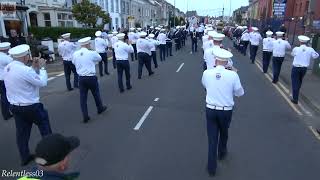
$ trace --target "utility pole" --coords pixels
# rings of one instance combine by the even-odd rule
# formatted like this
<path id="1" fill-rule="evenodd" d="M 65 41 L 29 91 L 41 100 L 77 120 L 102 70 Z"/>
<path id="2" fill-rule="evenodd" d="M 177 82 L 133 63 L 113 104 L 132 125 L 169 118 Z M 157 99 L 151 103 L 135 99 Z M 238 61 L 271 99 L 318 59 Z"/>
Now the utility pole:
<path id="1" fill-rule="evenodd" d="M 176 17 L 175 13 L 176 9 L 175 11 L 176 7 L 175 1 L 176 2 L 175 0 L 174 1 L 174 19 L 173 17 L 174 21 L 173 19 L 174 23 L 174 28 L 176 26 L 175 23 L 175 17 Z"/>

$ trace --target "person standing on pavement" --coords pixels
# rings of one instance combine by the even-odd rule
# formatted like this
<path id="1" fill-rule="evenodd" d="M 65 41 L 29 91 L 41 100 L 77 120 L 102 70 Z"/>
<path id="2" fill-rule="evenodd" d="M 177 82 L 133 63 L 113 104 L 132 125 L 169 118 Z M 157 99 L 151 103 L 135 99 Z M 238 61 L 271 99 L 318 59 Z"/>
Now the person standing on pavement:
<path id="1" fill-rule="evenodd" d="M 217 155 L 219 160 L 223 160 L 227 157 L 227 153 L 228 129 L 231 122 L 234 103 L 233 96 L 237 96 L 238 97 L 244 95 L 244 90 L 241 84 L 240 79 L 237 73 L 233 71 L 225 69 L 229 59 L 233 56 L 231 52 L 223 49 L 218 49 L 214 51 L 214 55 L 216 60 L 216 67 L 212 69 L 209 69 L 203 72 L 202 81 L 203 86 L 206 88 L 206 115 L 207 123 L 208 147 L 208 159 L 207 170 L 210 176 L 215 176 L 217 167 Z"/>
<path id="2" fill-rule="evenodd" d="M 107 55 L 108 41 L 104 39 L 101 38 L 102 34 L 102 32 L 101 31 L 97 31 L 95 34 L 96 38 L 95 39 L 95 50 L 101 57 L 102 59 L 103 60 L 99 62 L 99 71 L 101 78 L 103 75 L 103 63 L 104 65 L 104 73 L 107 75 L 109 75 L 108 68 L 108 59 Z"/>
<path id="3" fill-rule="evenodd" d="M 168 26 L 168 32 L 166 34 L 166 38 L 167 36 L 166 41 L 166 56 L 168 57 L 170 53 L 170 56 L 174 56 L 172 54 L 172 41 L 173 37 L 170 29 Z"/>
<path id="4" fill-rule="evenodd" d="M 9 50 L 9 54 L 13 57 L 14 61 L 6 66 L 3 73 L 4 81 L 7 92 L 7 97 L 10 104 L 10 108 L 14 116 L 16 128 L 16 138 L 21 160 L 21 165 L 23 166 L 28 164 L 33 160 L 34 156 L 30 154 L 29 147 L 29 140 L 33 123 L 37 125 L 42 137 L 52 133 L 47 110 L 44 107 L 42 103 L 40 103 L 39 88 L 42 87 L 47 86 L 47 72 L 44 67 L 45 63 L 45 59 L 32 59 L 32 67 L 28 67 L 26 64 L 30 61 L 30 46 L 25 44 L 23 45 L 19 45 Z"/>
<path id="5" fill-rule="evenodd" d="M 253 32 L 252 32 L 249 34 L 250 38 L 250 55 L 251 63 L 254 64 L 257 52 L 260 42 L 262 39 L 262 38 L 259 32 L 257 31 L 260 30 L 256 27 L 252 27 Z"/>
<path id="6" fill-rule="evenodd" d="M 128 44 L 123 41 L 124 39 L 125 34 L 121 33 L 117 35 L 119 41 L 115 44 L 115 51 L 117 67 L 118 79 L 118 84 L 120 92 L 121 93 L 125 92 L 124 91 L 123 82 L 123 71 L 125 72 L 126 80 L 126 84 L 127 90 L 133 89 L 132 88 L 130 81 L 130 64 L 128 59 L 129 57 L 128 55 L 134 52 L 134 50 L 131 44 L 130 45 L 131 41 L 128 42 Z"/>
<path id="7" fill-rule="evenodd" d="M 160 55 L 160 61 L 165 61 L 165 57 L 166 45 L 166 37 L 167 39 L 165 32 L 164 34 L 165 30 L 166 29 L 161 29 L 160 33 L 157 38 L 158 42 L 159 40 Z"/>
<path id="8" fill-rule="evenodd" d="M 250 36 L 246 26 L 243 27 L 246 29 L 242 34 L 240 42 L 242 45 L 241 53 L 245 56 L 246 56 L 247 48 L 249 44 L 250 40 Z"/>
<path id="9" fill-rule="evenodd" d="M 140 35 L 140 37 L 137 42 L 138 62 L 139 60 L 138 69 L 138 79 L 141 79 L 142 75 L 143 66 L 145 65 L 148 71 L 149 75 L 150 76 L 154 74 L 154 73 L 151 68 L 151 54 L 152 56 L 151 50 L 153 47 L 152 43 L 151 43 L 146 39 L 147 33 L 145 32 L 141 32 Z"/>
<path id="10" fill-rule="evenodd" d="M 63 39 L 63 40 L 58 46 L 58 52 L 61 57 L 62 57 L 63 61 L 64 69 L 64 73 L 66 81 L 66 85 L 68 90 L 71 91 L 73 90 L 70 80 L 71 72 L 73 72 L 74 76 L 74 88 L 78 88 L 79 87 L 78 76 L 74 64 L 72 64 L 71 59 L 72 61 L 72 56 L 75 51 L 77 47 L 74 43 L 70 42 L 70 37 L 71 33 L 66 33 L 61 35 L 61 36 Z"/>
<path id="11" fill-rule="evenodd" d="M 80 143 L 79 138 L 75 137 L 66 137 L 59 134 L 52 134 L 43 138 L 37 145 L 35 151 L 36 152 L 35 156 L 35 160 L 37 167 L 33 169 L 33 176 L 27 176 L 19 178 L 18 180 L 68 180 L 73 180 L 79 177 L 80 173 L 79 172 L 65 173 L 69 168 L 70 159 L 70 155 L 75 149 L 79 147 Z"/>
<path id="12" fill-rule="evenodd" d="M 113 68 L 116 69 L 116 60 L 114 48 L 114 45 L 118 40 L 116 36 L 118 33 L 117 31 L 113 31 L 112 34 L 113 36 L 111 38 L 112 49 L 113 57 Z"/>
<path id="13" fill-rule="evenodd" d="M 98 81 L 96 75 L 96 71 L 95 67 L 96 63 L 100 62 L 102 58 L 96 51 L 89 50 L 91 37 L 87 37 L 79 40 L 78 43 L 80 44 L 81 48 L 74 53 L 72 57 L 72 63 L 74 64 L 79 75 L 80 102 L 82 112 L 83 116 L 83 122 L 86 123 L 91 119 L 88 114 L 87 101 L 88 91 L 90 90 L 94 98 L 97 109 L 98 115 L 105 111 L 107 107 L 103 105 L 100 94 Z"/>
<path id="14" fill-rule="evenodd" d="M 156 47 L 160 44 L 159 41 L 158 41 L 154 39 L 155 35 L 153 34 L 149 34 L 148 38 L 150 39 L 147 39 L 151 42 L 152 46 L 153 46 L 151 50 L 152 56 L 153 61 L 155 68 L 158 68 L 157 58 Z"/>
<path id="15" fill-rule="evenodd" d="M 273 32 L 271 31 L 267 31 L 266 34 L 266 38 L 263 39 L 263 58 L 262 62 L 263 66 L 263 73 L 267 73 L 269 66 L 272 54 L 273 46 L 272 48 L 273 44 L 273 41 L 276 39 L 272 38 Z"/>
<path id="16" fill-rule="evenodd" d="M 277 32 L 276 33 L 277 38 L 274 42 L 273 40 L 272 49 L 273 47 L 272 51 L 273 59 L 272 58 L 273 64 L 273 81 L 272 81 L 274 84 L 278 82 L 282 64 L 284 60 L 286 54 L 286 50 L 292 49 L 288 41 L 287 40 L 283 40 L 282 38 L 284 34 L 284 32 L 277 31 L 279 32 Z"/>
<path id="17" fill-rule="evenodd" d="M 2 42 L 4 43 L 0 43 L 0 84 L 1 102 L 1 109 L 2 115 L 4 120 L 7 120 L 14 116 L 12 114 L 10 111 L 10 103 L 8 102 L 5 84 L 4 85 L 4 80 L 3 76 L 5 67 L 13 61 L 13 60 L 8 54 L 8 50 L 10 49 L 10 45 L 12 45 L 8 42 Z"/>
<path id="18" fill-rule="evenodd" d="M 294 57 L 292 70 L 291 74 L 292 86 L 292 97 L 291 102 L 295 104 L 299 104 L 298 103 L 299 94 L 303 79 L 307 71 L 308 66 L 310 65 L 310 61 L 311 59 L 315 59 L 319 57 L 319 55 L 312 47 L 308 47 L 307 44 L 310 40 L 310 38 L 306 36 L 300 35 L 298 38 L 300 42 L 300 46 L 298 47 L 293 48 L 291 55 Z"/>

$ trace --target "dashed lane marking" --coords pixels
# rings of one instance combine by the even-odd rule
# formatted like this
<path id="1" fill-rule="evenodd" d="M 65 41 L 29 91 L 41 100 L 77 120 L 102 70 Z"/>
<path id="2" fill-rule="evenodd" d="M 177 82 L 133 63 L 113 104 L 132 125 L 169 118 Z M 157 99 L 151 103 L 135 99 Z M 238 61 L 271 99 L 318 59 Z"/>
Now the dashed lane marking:
<path id="1" fill-rule="evenodd" d="M 146 119 L 152 110 L 153 108 L 153 106 L 149 106 L 149 107 L 141 118 L 137 124 L 134 128 L 135 131 L 138 131 L 141 127 L 143 123 Z"/>
<path id="2" fill-rule="evenodd" d="M 63 74 L 65 73 L 61 73 L 55 76 L 59 77 L 65 75 Z"/>
<path id="3" fill-rule="evenodd" d="M 56 78 L 57 77 L 52 77 L 48 78 L 48 81 L 50 81 Z"/>
<path id="4" fill-rule="evenodd" d="M 318 140 L 320 140 L 320 136 L 318 132 L 311 126 L 309 126 L 309 128 L 314 135 Z"/>
<path id="5" fill-rule="evenodd" d="M 179 72 L 182 68 L 184 65 L 184 63 L 182 63 L 179 67 L 176 72 Z"/>
<path id="6" fill-rule="evenodd" d="M 155 102 L 159 101 L 159 98 L 155 98 L 154 100 Z"/>

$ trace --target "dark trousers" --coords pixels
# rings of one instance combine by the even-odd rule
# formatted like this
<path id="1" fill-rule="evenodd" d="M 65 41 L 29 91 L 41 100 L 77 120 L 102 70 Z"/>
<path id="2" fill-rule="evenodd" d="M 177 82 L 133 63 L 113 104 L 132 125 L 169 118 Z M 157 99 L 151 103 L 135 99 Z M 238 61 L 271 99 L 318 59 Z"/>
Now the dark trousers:
<path id="1" fill-rule="evenodd" d="M 136 44 L 132 44 L 133 50 L 134 48 L 134 53 L 131 53 L 131 59 L 132 61 L 137 60 L 137 51 Z"/>
<path id="2" fill-rule="evenodd" d="M 79 77 L 76 71 L 75 65 L 70 61 L 63 61 L 64 68 L 64 72 L 65 76 L 67 89 L 70 90 L 72 89 L 70 80 L 71 72 L 73 72 L 74 76 L 74 86 L 76 89 L 79 85 Z"/>
<path id="3" fill-rule="evenodd" d="M 166 48 L 166 44 L 161 44 L 159 45 L 160 53 L 160 61 L 165 61 L 165 54 Z"/>
<path id="4" fill-rule="evenodd" d="M 258 46 L 252 45 L 250 45 L 250 58 L 253 64 L 255 61 L 256 55 L 258 48 Z"/>
<path id="5" fill-rule="evenodd" d="M 247 49 L 249 42 L 250 41 L 241 41 L 243 46 L 242 47 L 242 54 L 246 56 Z"/>
<path id="6" fill-rule="evenodd" d="M 292 70 L 291 74 L 292 86 L 292 92 L 293 100 L 296 102 L 298 102 L 300 89 L 302 84 L 303 79 L 307 71 L 307 67 L 293 67 Z"/>
<path id="7" fill-rule="evenodd" d="M 24 162 L 29 159 L 30 155 L 29 146 L 29 142 L 32 126 L 33 124 L 37 125 L 41 135 L 43 137 L 47 135 L 52 133 L 51 129 L 47 110 L 45 109 L 44 108 L 42 103 L 37 103 L 32 105 L 26 106 L 19 106 L 11 105 L 11 109 L 15 120 L 16 130 L 16 139 L 21 159 Z"/>
<path id="8" fill-rule="evenodd" d="M 206 108 L 207 129 L 208 143 L 208 171 L 214 173 L 215 173 L 217 167 L 217 154 L 219 155 L 218 156 L 222 156 L 226 154 L 227 152 L 228 130 L 231 122 L 232 116 L 232 110 L 228 111 L 219 110 L 215 110 L 208 108 Z"/>
<path id="9" fill-rule="evenodd" d="M 144 64 L 147 69 L 150 76 L 152 74 L 151 65 L 151 58 L 149 54 L 140 52 L 139 54 L 138 52 L 138 62 L 139 60 L 138 69 L 138 78 L 141 79 L 142 75 L 143 65 L 144 67 Z"/>
<path id="10" fill-rule="evenodd" d="M 284 60 L 284 57 L 273 57 L 272 61 L 273 59 L 273 83 L 277 83 L 278 82 L 281 69 L 282 64 Z"/>
<path id="11" fill-rule="evenodd" d="M 159 67 L 158 66 L 157 60 L 156 51 L 152 51 L 152 57 L 155 68 Z"/>
<path id="12" fill-rule="evenodd" d="M 102 59 L 99 63 L 99 70 L 100 76 L 103 76 L 103 63 L 104 65 L 104 73 L 107 74 L 108 74 L 108 62 L 107 53 L 99 53 Z"/>
<path id="13" fill-rule="evenodd" d="M 126 81 L 126 85 L 127 89 L 130 89 L 132 87 L 130 81 L 130 65 L 128 60 L 117 60 L 117 66 L 118 80 L 118 84 L 120 91 L 123 91 L 124 90 L 123 83 L 123 72 L 125 72 Z"/>
<path id="14" fill-rule="evenodd" d="M 182 37 L 181 41 L 182 47 L 185 46 L 185 37 Z"/>
<path id="15" fill-rule="evenodd" d="M 172 42 L 166 42 L 166 55 L 168 58 L 169 54 L 169 52 L 171 57 L 172 55 Z"/>
<path id="16" fill-rule="evenodd" d="M 180 48 L 180 41 L 181 40 L 177 39 L 175 41 L 175 48 L 177 52 Z"/>
<path id="17" fill-rule="evenodd" d="M 192 52 L 197 52 L 197 48 L 198 44 L 197 46 L 197 40 L 192 40 Z"/>
<path id="18" fill-rule="evenodd" d="M 12 115 L 10 111 L 10 103 L 8 101 L 6 94 L 6 90 L 5 86 L 4 81 L 0 80 L 0 85 L 1 101 L 1 107 L 2 115 L 5 121 L 6 120 L 13 116 Z"/>
<path id="19" fill-rule="evenodd" d="M 203 71 L 207 70 L 207 65 L 205 61 L 203 63 Z"/>
<path id="20" fill-rule="evenodd" d="M 263 52 L 263 63 L 262 61 L 263 65 L 263 72 L 266 73 L 267 73 L 271 58 L 272 54 L 272 52 L 264 51 Z"/>
<path id="21" fill-rule="evenodd" d="M 113 68 L 116 69 L 116 58 L 114 49 L 112 48 L 113 57 L 112 61 L 113 59 L 112 63 L 113 61 Z"/>
<path id="22" fill-rule="evenodd" d="M 82 112 L 84 119 L 87 118 L 89 118 L 87 105 L 87 101 L 88 91 L 90 90 L 94 98 L 96 106 L 98 111 L 102 109 L 103 108 L 102 101 L 100 95 L 98 82 L 96 76 L 80 76 L 79 79 L 80 99 L 80 103 Z"/>

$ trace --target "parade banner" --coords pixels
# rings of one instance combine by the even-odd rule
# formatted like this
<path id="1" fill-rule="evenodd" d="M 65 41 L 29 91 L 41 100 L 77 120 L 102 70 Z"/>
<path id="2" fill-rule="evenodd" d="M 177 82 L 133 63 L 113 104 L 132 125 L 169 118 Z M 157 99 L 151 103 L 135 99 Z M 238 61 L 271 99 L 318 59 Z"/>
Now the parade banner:
<path id="1" fill-rule="evenodd" d="M 287 0 L 274 0 L 273 7 L 273 15 L 278 18 L 284 18 L 286 9 L 286 6 Z"/>

